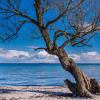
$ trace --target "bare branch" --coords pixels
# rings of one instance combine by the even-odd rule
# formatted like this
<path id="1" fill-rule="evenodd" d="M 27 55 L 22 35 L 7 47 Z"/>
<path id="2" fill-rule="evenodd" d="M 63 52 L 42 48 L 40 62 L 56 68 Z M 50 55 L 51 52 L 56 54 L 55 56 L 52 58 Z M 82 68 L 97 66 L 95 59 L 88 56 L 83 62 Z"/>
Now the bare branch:
<path id="1" fill-rule="evenodd" d="M 60 47 L 63 48 L 68 44 L 70 43 L 72 47 L 73 46 L 80 46 L 87 45 L 87 41 L 89 41 L 94 36 L 93 32 L 94 33 L 100 30 L 100 8 L 96 7 L 95 8 L 95 3 L 91 6 L 88 2 L 88 0 L 75 0 L 77 1 L 71 0 L 64 0 L 62 1 L 58 0 L 58 2 L 54 1 L 56 2 L 56 5 L 52 4 L 54 3 L 53 0 L 52 0 L 51 9 L 49 5 L 48 7 L 48 2 L 49 4 L 51 0 L 50 1 L 44 0 L 34 0 L 34 5 L 33 5 L 35 9 L 34 8 L 33 13 L 35 10 L 36 15 L 37 16 L 33 15 L 33 18 L 27 10 L 27 14 L 23 9 L 24 8 L 20 8 L 19 3 L 15 0 L 15 2 L 14 2 L 11 0 L 6 0 L 5 5 L 0 5 L 0 12 L 1 16 L 5 17 L 7 19 L 7 23 L 5 21 L 4 24 L 6 24 L 10 22 L 11 21 L 9 20 L 14 21 L 14 19 L 19 19 L 19 18 L 24 21 L 22 23 L 18 23 L 18 25 L 16 28 L 16 32 L 11 32 L 15 34 L 6 35 L 6 39 L 10 39 L 9 38 L 14 36 L 18 33 L 21 28 L 26 22 L 25 20 L 33 25 L 34 24 L 35 24 L 39 32 L 41 33 L 41 35 L 37 35 L 40 34 L 35 33 L 36 29 L 34 32 L 36 35 L 32 38 L 36 37 L 38 39 L 42 36 L 45 42 L 48 49 L 48 50 L 52 50 L 54 46 L 57 46 L 57 42 L 61 39 L 59 38 L 65 39 L 62 41 L 64 41 Z M 45 15 L 48 16 L 51 14 L 51 10 L 53 11 L 52 8 L 57 11 L 59 10 L 59 14 L 56 17 L 56 19 L 53 15 L 54 20 L 45 20 Z M 52 32 L 49 27 L 53 27 L 54 29 Z M 51 39 L 52 35 L 49 34 L 53 33 L 53 40 Z M 64 25 L 62 25 L 62 21 L 64 17 L 64 22 L 63 20 Z M 64 26 L 68 27 L 64 30 Z M 4 39 L 2 35 L 0 37 Z M 56 6 L 55 7 L 55 8 L 52 7 Z M 53 26 L 54 24 L 56 26 Z M 94 1 L 92 0 L 93 3 Z M 59 39 L 58 41 L 56 40 Z M 87 6 L 87 10 L 86 8 Z M 50 14 L 48 14 L 49 12 Z M 57 21 L 57 25 L 56 23 Z M 50 26 L 51 24 L 52 26 Z M 84 2 L 85 1 L 87 2 Z M 46 15 L 47 14 L 49 15 Z M 32 28 L 31 29 L 32 31 Z"/>
<path id="2" fill-rule="evenodd" d="M 29 20 L 30 22 L 36 24 L 34 25 L 38 25 L 38 22 L 34 19 L 24 13 L 20 11 L 19 10 L 6 8 L 0 7 L 0 10 L 4 12 L 5 13 L 12 13 L 12 15 L 8 16 L 8 18 L 6 19 L 13 17 L 14 16 L 18 16 L 23 17 Z"/>
<path id="3" fill-rule="evenodd" d="M 53 20 L 48 22 L 46 25 L 46 27 L 47 27 L 52 24 L 59 20 L 67 11 L 69 7 L 72 2 L 72 0 L 69 0 L 69 2 L 67 6 L 64 11 Z"/>
<path id="4" fill-rule="evenodd" d="M 59 14 L 56 18 L 51 21 L 50 21 L 46 24 L 46 28 L 47 27 L 52 24 L 53 24 L 57 21 L 67 13 L 67 11 L 70 11 L 80 6 L 80 4 L 81 4 L 86 0 L 79 0 L 79 2 L 73 7 L 69 9 L 70 6 L 73 1 L 74 0 L 69 0 L 69 1 L 65 9 L 66 10 L 63 10 L 61 14 Z"/>
<path id="5" fill-rule="evenodd" d="M 37 48 L 33 49 L 36 51 L 39 50 L 43 50 L 47 51 L 47 49 L 42 47 L 41 48 Z"/>
<path id="6" fill-rule="evenodd" d="M 4 38 L 1 39 L 4 41 L 6 41 L 12 38 L 17 35 L 20 30 L 22 27 L 27 21 L 28 20 L 25 20 L 21 21 L 21 25 L 20 23 L 19 25 L 16 29 L 16 32 L 15 32 L 8 36 Z"/>
<path id="7" fill-rule="evenodd" d="M 57 30 L 54 34 L 53 45 L 55 46 L 56 45 L 56 41 L 58 38 L 63 36 L 64 37 L 68 39 L 68 37 L 72 37 L 73 35 L 69 33 L 62 30 Z"/>

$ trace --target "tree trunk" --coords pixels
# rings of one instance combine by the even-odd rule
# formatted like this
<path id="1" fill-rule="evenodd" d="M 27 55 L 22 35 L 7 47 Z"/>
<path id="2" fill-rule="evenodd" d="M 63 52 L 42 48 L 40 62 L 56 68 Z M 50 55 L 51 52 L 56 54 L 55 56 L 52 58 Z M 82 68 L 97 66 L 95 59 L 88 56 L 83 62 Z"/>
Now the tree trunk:
<path id="1" fill-rule="evenodd" d="M 81 68 L 78 68 L 73 59 L 69 58 L 67 54 L 64 50 L 65 49 L 61 49 L 61 48 L 57 50 L 57 55 L 64 70 L 68 71 L 70 74 L 71 72 L 71 74 L 74 78 L 76 82 L 77 83 L 74 83 L 67 79 L 63 82 L 65 82 L 65 85 L 66 83 L 68 87 L 72 92 L 74 96 L 88 97 L 92 97 L 92 94 L 95 94 L 100 92 L 100 86 L 98 82 L 97 83 L 96 79 L 91 79 L 86 76 L 85 73 L 84 73 L 79 69 Z"/>
<path id="2" fill-rule="evenodd" d="M 76 82 L 74 83 L 67 79 L 65 80 L 65 84 L 67 84 L 69 89 L 71 90 L 74 96 L 88 97 L 92 97 L 92 94 L 100 93 L 100 86 L 98 82 L 97 83 L 96 79 L 91 79 L 84 74 L 86 73 L 83 73 L 80 69 L 80 67 L 79 69 L 73 59 L 69 58 L 67 54 L 63 48 L 57 46 L 55 47 L 54 45 L 53 47 L 49 37 L 48 30 L 49 29 L 46 29 L 40 26 L 39 28 L 41 32 L 43 37 L 46 44 L 46 51 L 50 54 L 58 56 L 58 57 L 63 68 L 63 69 L 67 71 L 72 75 Z"/>

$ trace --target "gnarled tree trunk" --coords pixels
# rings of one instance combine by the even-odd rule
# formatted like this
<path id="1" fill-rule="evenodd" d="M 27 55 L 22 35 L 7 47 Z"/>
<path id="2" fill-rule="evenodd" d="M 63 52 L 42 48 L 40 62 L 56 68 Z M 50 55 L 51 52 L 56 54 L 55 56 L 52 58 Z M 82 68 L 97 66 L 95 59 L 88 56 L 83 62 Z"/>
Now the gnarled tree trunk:
<path id="1" fill-rule="evenodd" d="M 69 71 L 67 72 L 71 73 L 74 78 L 76 82 L 77 83 L 74 83 L 67 79 L 65 80 L 65 84 L 67 84 L 69 89 L 71 90 L 74 96 L 88 97 L 92 97 L 92 94 L 95 94 L 100 92 L 100 86 L 98 82 L 97 83 L 96 79 L 91 79 L 84 74 L 86 73 L 84 73 L 79 69 L 81 68 L 78 68 L 73 59 L 69 58 L 67 54 L 64 49 L 60 48 L 56 50 L 58 51 L 57 52 L 56 56 L 57 55 L 64 70 Z"/>
<path id="2" fill-rule="evenodd" d="M 86 73 L 83 73 L 80 69 L 80 67 L 79 69 L 73 59 L 69 58 L 65 50 L 63 49 L 65 48 L 59 47 L 56 45 L 52 46 L 51 42 L 49 37 L 48 30 L 44 28 L 45 29 L 42 29 L 43 27 L 42 28 L 40 24 L 40 27 L 39 27 L 42 34 L 45 42 L 46 42 L 47 49 L 45 49 L 48 53 L 54 55 L 58 56 L 58 57 L 63 68 L 63 69 L 67 71 L 72 75 L 76 82 L 74 83 L 67 79 L 65 80 L 65 84 L 67 84 L 69 89 L 71 90 L 74 96 L 88 97 L 92 97 L 92 94 L 95 94 L 100 92 L 100 86 L 98 82 L 97 83 L 96 79 L 91 79 L 84 74 Z"/>

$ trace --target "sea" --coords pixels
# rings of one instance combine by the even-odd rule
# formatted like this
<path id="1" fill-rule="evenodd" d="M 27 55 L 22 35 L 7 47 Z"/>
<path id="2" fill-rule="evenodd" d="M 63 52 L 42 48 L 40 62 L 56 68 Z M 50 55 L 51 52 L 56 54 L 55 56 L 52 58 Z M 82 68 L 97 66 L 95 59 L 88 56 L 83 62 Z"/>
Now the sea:
<path id="1" fill-rule="evenodd" d="M 6 63 L 2 63 L 1 65 L 0 63 L 0 86 L 63 86 L 64 84 L 64 80 L 66 79 L 70 79 L 71 81 L 75 81 L 74 80 L 70 73 L 67 72 L 63 70 L 60 64 L 56 64 L 40 63 L 36 64 L 28 63 L 30 64 L 26 63 L 28 64 L 22 63 L 18 64 L 18 63 L 11 64 Z M 100 64 L 78 64 L 78 65 L 81 69 L 83 71 L 90 77 L 95 78 L 100 82 Z"/>

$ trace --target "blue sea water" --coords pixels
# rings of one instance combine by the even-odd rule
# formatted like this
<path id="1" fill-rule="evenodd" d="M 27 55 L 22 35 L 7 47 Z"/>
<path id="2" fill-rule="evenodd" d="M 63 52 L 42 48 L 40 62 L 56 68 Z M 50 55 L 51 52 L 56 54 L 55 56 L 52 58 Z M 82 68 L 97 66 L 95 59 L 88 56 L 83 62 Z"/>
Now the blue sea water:
<path id="1" fill-rule="evenodd" d="M 60 86 L 64 85 L 63 79 L 64 81 L 67 78 L 72 80 L 73 81 L 74 81 L 72 77 L 69 73 L 64 71 L 61 66 L 60 64 L 0 64 L 0 86 L 33 86 L 37 85 L 44 86 L 44 85 L 46 86 L 50 86 L 54 85 L 56 86 Z M 100 64 L 78 64 L 83 71 L 87 73 L 88 76 L 95 78 L 100 82 Z"/>

